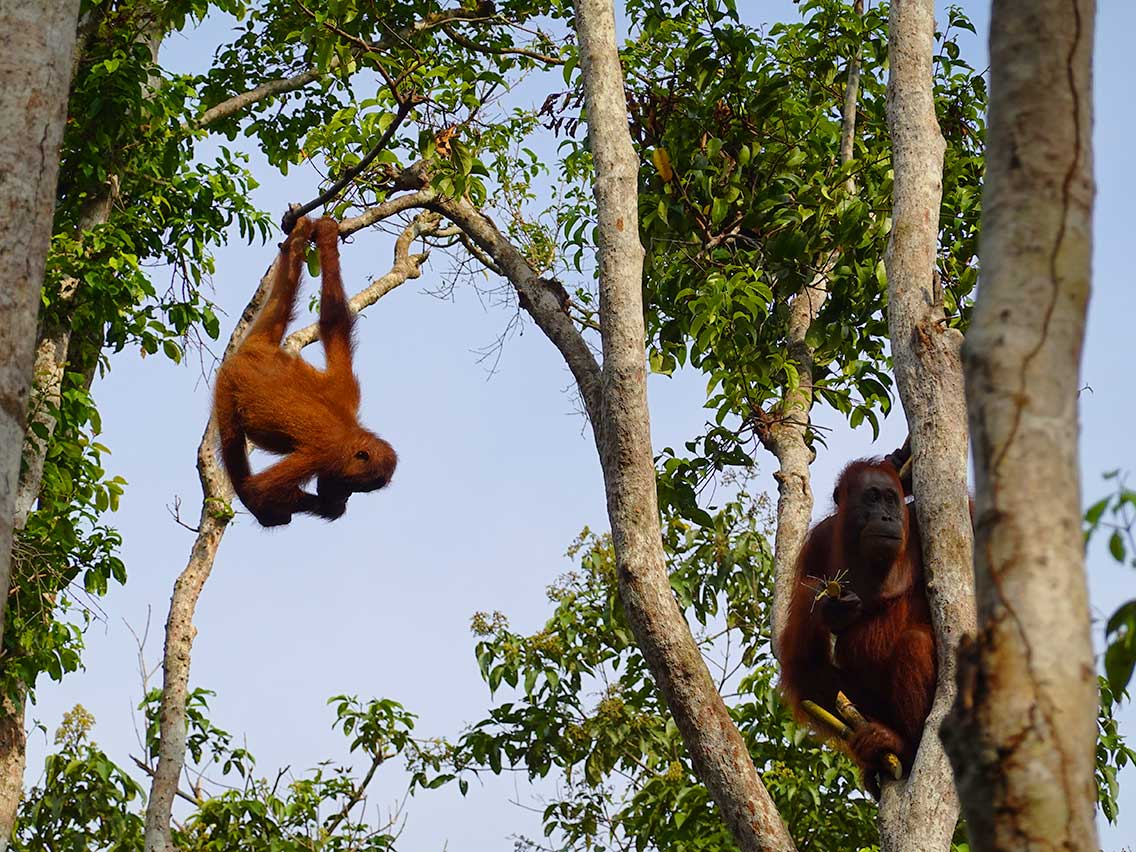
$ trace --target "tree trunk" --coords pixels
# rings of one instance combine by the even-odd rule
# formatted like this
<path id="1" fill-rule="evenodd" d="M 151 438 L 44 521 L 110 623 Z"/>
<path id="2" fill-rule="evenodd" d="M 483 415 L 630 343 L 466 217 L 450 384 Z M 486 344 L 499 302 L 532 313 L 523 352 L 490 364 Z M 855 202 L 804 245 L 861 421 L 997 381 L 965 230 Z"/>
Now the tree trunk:
<path id="1" fill-rule="evenodd" d="M 912 484 L 926 570 L 926 581 L 936 639 L 938 678 L 936 695 L 910 778 L 905 783 L 888 785 L 880 806 L 881 849 L 908 852 L 941 852 L 948 849 L 959 815 L 951 770 L 939 737 L 939 725 L 954 698 L 956 646 L 963 632 L 973 630 L 972 533 L 968 507 L 966 410 L 960 354 L 962 334 L 946 325 L 936 263 L 944 142 L 937 123 L 932 85 L 932 58 L 934 43 L 934 0 L 895 0 L 891 6 L 889 46 L 888 122 L 891 134 L 895 177 L 893 223 L 885 259 L 889 292 L 888 321 L 897 387 L 907 417 L 913 457 Z"/>
<path id="2" fill-rule="evenodd" d="M 79 0 L 6 0 L 0 7 L 0 80 L 0 125 L 5 129 L 0 142 L 0 283 L 0 423 L 0 640 L 2 644 L 10 582 L 12 536 L 16 520 L 16 500 L 36 342 L 37 313 L 51 231 L 59 162 L 59 147 L 63 135 Z M 0 716 L 0 852 L 8 848 L 21 795 L 25 758 L 24 709 L 21 695 L 18 707 L 6 702 Z"/>
<path id="3" fill-rule="evenodd" d="M 3 702 L 3 714 L 0 718 L 0 751 L 7 759 L 0 763 L 0 832 L 0 850 L 6 850 L 9 845 L 23 791 L 23 779 L 26 762 L 25 702 L 22 695 L 18 707 L 8 701 Z"/>
<path id="4" fill-rule="evenodd" d="M 1082 548 L 1077 406 L 1085 317 L 1090 288 L 1092 180 L 1091 56 L 1095 11 L 1094 0 L 994 0 L 990 36 L 991 94 L 981 243 L 982 281 L 964 354 L 976 477 L 976 574 L 981 632 L 960 653 L 958 701 L 944 726 L 974 850 L 1096 850 L 1094 754 L 1097 695 Z"/>
<path id="5" fill-rule="evenodd" d="M 670 588 L 661 536 L 646 392 L 645 338 L 642 297 L 642 249 L 638 232 L 637 185 L 638 159 L 631 143 L 611 0 L 577 0 L 575 11 L 590 144 L 595 166 L 595 196 L 597 205 L 601 339 L 603 348 L 601 421 L 596 428 L 622 599 L 640 647 L 691 754 L 693 764 L 742 850 L 789 850 L 795 847 L 759 778 L 745 744 L 718 693 Z"/>
<path id="6" fill-rule="evenodd" d="M 2 641 L 9 584 L 14 508 L 36 336 L 36 320 L 48 246 L 50 241 L 59 161 L 59 147 L 63 133 L 79 0 L 6 0 L 0 8 L 0 43 L 6 45 L 0 55 L 0 126 L 5 127 L 0 146 L 0 208 L 3 212 L 0 239 L 0 350 L 0 578 L 0 637 Z"/>

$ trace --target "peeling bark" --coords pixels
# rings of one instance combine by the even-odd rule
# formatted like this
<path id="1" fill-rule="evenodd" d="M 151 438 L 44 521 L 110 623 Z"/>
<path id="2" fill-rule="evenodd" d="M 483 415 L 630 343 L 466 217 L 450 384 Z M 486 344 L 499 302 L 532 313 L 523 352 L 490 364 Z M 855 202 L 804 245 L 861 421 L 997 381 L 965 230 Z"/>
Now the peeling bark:
<path id="1" fill-rule="evenodd" d="M 760 779 L 745 744 L 716 689 L 670 587 L 661 535 L 647 401 L 645 342 L 642 295 L 643 250 L 639 240 L 637 197 L 638 158 L 631 143 L 611 0 L 577 0 L 575 11 L 590 146 L 595 166 L 595 195 L 597 207 L 601 339 L 603 348 L 601 426 L 597 433 L 622 600 L 637 641 L 682 735 L 697 774 L 718 807 L 741 850 L 792 850 L 795 846 Z"/>
<path id="2" fill-rule="evenodd" d="M 991 23 L 991 97 L 981 243 L 982 280 L 964 355 L 976 478 L 976 572 L 980 632 L 960 651 L 958 699 L 944 727 L 974 850 L 1097 850 L 1093 777 L 1097 698 L 1082 544 L 1078 454 L 1080 363 L 1090 282 L 1093 185 L 1091 139 L 1091 60 L 1095 11 L 1094 0 L 995 0 Z"/>
<path id="3" fill-rule="evenodd" d="M 886 786 L 880 809 L 881 849 L 885 852 L 940 852 L 948 849 L 959 815 L 951 770 L 938 734 L 939 724 L 955 696 L 955 653 L 961 634 L 973 630 L 972 533 L 968 507 L 966 411 L 960 355 L 962 333 L 947 327 L 936 269 L 944 142 L 937 123 L 932 85 L 934 30 L 934 0 L 895 0 L 891 8 L 889 41 L 888 124 L 891 133 L 895 174 L 893 224 L 885 259 L 889 291 L 888 318 L 897 387 L 907 417 L 913 457 L 912 484 L 926 570 L 926 583 L 935 633 L 938 670 L 937 690 L 910 779 Z"/>
<path id="4" fill-rule="evenodd" d="M 158 764 L 153 772 L 146 816 L 144 847 L 147 852 L 174 852 L 169 828 L 173 802 L 178 792 L 177 782 L 184 767 L 187 731 L 186 708 L 192 645 L 196 632 L 193 622 L 195 608 L 212 569 L 223 536 L 233 516 L 231 502 L 235 494 L 219 460 L 219 434 L 211 418 L 198 447 L 197 467 L 204 496 L 196 537 L 187 566 L 176 580 L 166 625 L 160 717 Z M 439 217 L 424 211 L 405 229 L 396 242 L 394 263 L 390 271 L 348 301 L 355 313 L 371 304 L 406 281 L 418 277 L 429 253 L 409 254 L 410 243 L 416 238 L 437 229 Z M 273 261 L 229 338 L 224 357 L 228 358 L 237 348 L 267 296 L 278 260 Z M 297 352 L 318 339 L 318 322 L 291 333 L 282 344 L 287 351 Z M 376 214 L 341 223 L 340 234 L 348 235 L 370 223 Z M 402 207 L 391 204 L 387 209 L 389 216 Z"/>

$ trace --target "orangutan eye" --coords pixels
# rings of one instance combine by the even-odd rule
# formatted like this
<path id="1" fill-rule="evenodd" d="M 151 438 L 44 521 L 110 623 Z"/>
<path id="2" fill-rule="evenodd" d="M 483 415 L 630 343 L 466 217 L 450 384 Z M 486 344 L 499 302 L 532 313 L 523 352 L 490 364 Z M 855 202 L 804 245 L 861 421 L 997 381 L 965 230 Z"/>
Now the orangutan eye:
<path id="1" fill-rule="evenodd" d="M 364 462 L 369 461 L 369 453 L 365 450 L 359 450 L 355 455 L 356 459 Z"/>

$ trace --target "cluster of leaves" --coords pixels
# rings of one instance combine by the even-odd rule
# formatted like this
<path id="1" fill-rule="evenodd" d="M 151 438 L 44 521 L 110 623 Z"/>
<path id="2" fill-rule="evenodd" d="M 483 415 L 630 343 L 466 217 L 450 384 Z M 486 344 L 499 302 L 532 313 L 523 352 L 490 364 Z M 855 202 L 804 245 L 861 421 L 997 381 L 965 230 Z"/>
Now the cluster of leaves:
<path id="1" fill-rule="evenodd" d="M 138 783 L 111 760 L 88 736 L 95 720 L 83 707 L 77 705 L 64 719 L 54 739 L 59 750 L 47 756 L 41 781 L 28 792 L 21 803 L 11 849 L 21 852 L 86 852 L 90 850 L 141 850 L 144 824 L 140 811 L 145 796 Z"/>
<path id="2" fill-rule="evenodd" d="M 1107 621 L 1105 631 L 1106 649 L 1104 657 L 1105 677 L 1100 678 L 1100 707 L 1096 756 L 1096 779 L 1100 809 L 1111 822 L 1115 822 L 1118 814 L 1119 785 L 1117 775 L 1120 769 L 1131 763 L 1136 764 L 1136 751 L 1128 747 L 1118 728 L 1114 715 L 1116 703 L 1128 698 L 1128 689 L 1136 663 L 1136 600 L 1130 600 L 1120 606 Z M 1118 564 L 1136 568 L 1136 492 L 1127 487 L 1126 480 L 1118 470 L 1104 476 L 1114 484 L 1113 493 L 1101 499 L 1087 509 L 1084 520 L 1085 547 L 1098 532 L 1108 532 L 1107 546 L 1110 555 Z"/>
<path id="3" fill-rule="evenodd" d="M 1116 823 L 1119 813 L 1119 798 L 1120 790 L 1118 772 L 1127 765 L 1136 763 L 1136 751 L 1129 747 L 1121 734 L 1115 718 L 1115 709 L 1120 700 L 1129 698 L 1126 691 L 1115 692 L 1107 677 L 1099 677 L 1100 699 L 1096 753 L 1095 778 L 1097 789 L 1097 801 L 1101 811 L 1110 822 Z"/>
<path id="4" fill-rule="evenodd" d="M 521 767 L 532 779 L 556 773 L 559 793 L 544 807 L 544 827 L 562 849 L 659 849 L 726 850 L 735 848 L 712 801 L 694 776 L 681 738 L 656 690 L 626 621 L 618 590 L 611 540 L 585 530 L 569 552 L 580 564 L 548 590 L 555 612 L 540 631 L 526 636 L 511 630 L 502 614 L 478 614 L 473 621 L 478 663 L 490 690 L 512 693 L 456 743 L 440 762 L 445 780 Z M 766 630 L 771 565 L 762 507 L 744 494 L 712 515 L 709 524 L 694 526 L 675 516 L 663 528 L 670 559 L 672 588 L 690 623 L 698 626 L 699 640 L 765 782 L 801 849 L 866 848 L 875 843 L 874 807 L 858 792 L 854 768 L 841 754 L 806 737 L 778 701 Z"/>
<path id="5" fill-rule="evenodd" d="M 886 283 L 882 257 L 890 224 L 891 166 L 886 117 L 887 5 L 874 5 L 861 17 L 839 0 L 801 2 L 802 20 L 761 31 L 741 20 L 734 4 L 721 1 L 690 3 L 638 0 L 628 4 L 634 34 L 623 54 L 634 137 L 640 153 L 641 234 L 647 251 L 645 278 L 651 368 L 666 374 L 689 363 L 708 377 L 708 407 L 716 411 L 715 422 L 698 446 L 709 466 L 751 464 L 750 441 L 779 402 L 799 385 L 798 362 L 786 345 L 790 300 L 822 274 L 831 294 L 807 338 L 814 351 L 814 390 L 820 400 L 848 416 L 853 427 L 864 421 L 873 427 L 892 402 L 886 354 Z M 937 104 L 946 140 L 940 270 L 952 323 L 964 323 L 963 308 L 975 282 L 985 83 L 961 57 L 959 31 L 973 29 L 960 10 L 952 8 L 934 69 Z M 849 59 L 858 55 L 862 67 L 853 160 L 840 166 L 841 113 Z M 579 257 L 591 247 L 588 215 L 575 210 L 561 220 L 566 251 Z M 564 176 L 583 180 L 590 172 L 590 155 L 583 141 L 565 141 Z M 855 181 L 854 195 L 845 190 L 849 178 Z"/>
<path id="6" fill-rule="evenodd" d="M 381 764 L 418 748 L 411 736 L 415 717 L 396 702 L 381 699 L 364 703 L 345 695 L 329 699 L 337 714 L 334 724 L 349 741 L 348 752 L 366 759 L 364 773 L 325 762 L 298 778 L 255 778 L 253 756 L 233 744 L 232 736 L 212 724 L 207 715 L 207 691 L 195 690 L 189 697 L 188 752 L 195 781 L 192 791 L 182 793 L 194 808 L 173 832 L 176 848 L 190 852 L 237 849 L 270 852 L 381 852 L 392 849 L 398 833 L 398 813 L 376 826 L 365 818 L 367 788 Z M 20 809 L 13 848 L 21 852 L 108 850 L 127 852 L 143 849 L 143 793 L 138 783 L 88 739 L 93 718 L 79 706 L 67 715 L 55 739 L 59 750 L 47 757 L 43 779 L 26 796 Z M 147 714 L 147 745 L 151 762 L 155 759 L 159 695 L 155 689 L 142 704 Z M 228 780 L 224 785 L 206 775 L 211 769 Z"/>
<path id="7" fill-rule="evenodd" d="M 18 707 L 24 688 L 33 686 L 41 672 L 57 681 L 79 667 L 83 628 L 90 622 L 91 610 L 81 605 L 83 595 L 99 597 L 107 592 L 110 581 L 125 583 L 126 568 L 117 554 L 122 537 L 103 520 L 105 513 L 116 509 L 125 483 L 121 477 L 107 475 L 100 460 L 107 449 L 93 438 L 98 431 L 98 416 L 86 391 L 70 386 L 64 392 L 56 415 L 59 425 L 47 448 L 38 506 L 14 537 L 12 579 L 4 644 L 8 657 L 0 679 L 0 690 Z M 47 437 L 45 424 L 36 421 L 31 427 L 40 438 Z M 65 615 L 73 610 L 79 614 L 75 620 Z M 74 583 L 82 575 L 81 588 Z M 74 423 L 90 424 L 76 429 Z"/>
<path id="8" fill-rule="evenodd" d="M 1118 564 L 1136 568 L 1136 492 L 1128 488 L 1125 478 L 1116 470 L 1105 475 L 1105 479 L 1114 482 L 1114 491 L 1088 508 L 1084 520 L 1084 533 L 1086 548 L 1097 532 L 1108 531 L 1108 552 Z M 1136 667 L 1136 600 L 1131 600 L 1120 606 L 1109 619 L 1106 625 L 1107 648 L 1104 659 L 1106 675 L 1113 694 L 1119 697 L 1125 693 Z"/>
<path id="9" fill-rule="evenodd" d="M 486 196 L 481 183 L 463 184 L 471 173 L 488 174 L 476 161 L 475 150 L 483 147 L 503 156 L 519 134 L 504 134 L 488 106 L 532 69 L 559 61 L 560 46 L 540 29 L 541 20 L 563 20 L 567 4 L 558 0 L 511 0 L 507 3 L 459 3 L 447 8 L 431 0 L 417 0 L 377 9 L 368 0 L 341 0 L 309 6 L 288 2 L 259 3 L 246 18 L 236 39 L 218 50 L 212 69 L 197 80 L 203 110 L 215 107 L 239 93 L 309 73 L 324 81 L 318 98 L 307 88 L 281 92 L 214 122 L 212 128 L 234 139 L 239 132 L 256 137 L 268 161 L 286 174 L 289 167 L 318 153 L 333 175 L 356 164 L 382 134 L 400 100 L 415 99 L 413 118 L 360 179 L 344 201 L 363 207 L 382 201 L 389 189 L 385 177 L 402 156 L 421 156 L 435 164 L 434 177 L 443 193 L 483 201 Z"/>

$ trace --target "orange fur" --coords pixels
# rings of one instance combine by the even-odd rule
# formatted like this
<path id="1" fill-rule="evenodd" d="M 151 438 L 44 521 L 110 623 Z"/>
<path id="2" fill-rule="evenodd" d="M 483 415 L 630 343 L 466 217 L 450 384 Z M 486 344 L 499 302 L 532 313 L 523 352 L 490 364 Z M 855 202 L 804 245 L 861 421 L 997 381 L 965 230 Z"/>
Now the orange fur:
<path id="1" fill-rule="evenodd" d="M 215 382 L 214 415 L 220 431 L 222 459 L 239 498 L 262 526 L 287 525 L 295 512 L 308 513 L 329 519 L 342 516 L 350 493 L 373 491 L 388 484 L 398 460 L 391 446 L 358 423 L 360 389 L 352 368 L 352 317 L 346 301 L 339 266 L 337 222 L 327 217 L 314 222 L 302 217 L 282 246 L 270 297 L 238 349 L 222 365 Z M 308 238 L 313 237 L 320 254 L 322 280 L 319 327 L 328 365 L 322 371 L 280 348 L 281 342 L 293 312 Z M 245 440 L 284 458 L 260 473 L 251 474 Z M 315 495 L 302 487 L 315 478 Z"/>
<path id="2" fill-rule="evenodd" d="M 921 543 L 912 508 L 903 502 L 903 488 L 891 463 L 866 460 L 851 463 L 840 476 L 836 491 L 837 511 L 812 529 L 798 558 L 788 620 L 781 638 L 782 689 L 799 720 L 817 725 L 800 706 L 809 699 L 838 716 L 835 699 L 837 691 L 843 691 L 869 721 L 843 745 L 861 768 L 870 791 L 879 794 L 874 772 L 883 769 L 884 752 L 895 753 L 909 772 L 934 695 L 936 676 L 935 646 L 924 582 Z M 863 539 L 864 519 L 856 514 L 866 491 L 887 495 L 888 507 L 871 509 L 897 528 L 898 537 L 883 546 Z M 855 602 L 817 601 L 816 581 L 844 577 Z"/>

